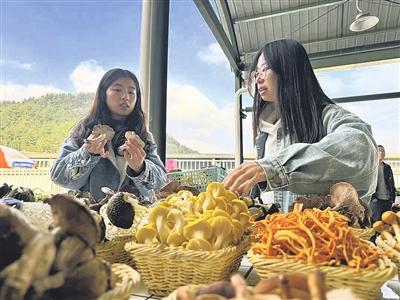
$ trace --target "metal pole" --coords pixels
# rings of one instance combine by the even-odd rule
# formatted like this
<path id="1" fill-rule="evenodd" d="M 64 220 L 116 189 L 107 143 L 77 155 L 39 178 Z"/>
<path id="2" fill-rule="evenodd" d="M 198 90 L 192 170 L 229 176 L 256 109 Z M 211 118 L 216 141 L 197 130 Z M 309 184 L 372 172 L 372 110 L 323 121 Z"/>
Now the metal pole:
<path id="1" fill-rule="evenodd" d="M 140 54 L 140 67 L 139 74 L 142 96 L 142 108 L 145 114 L 146 118 L 146 127 L 149 128 L 149 102 L 148 98 L 149 76 L 149 51 L 150 47 L 151 19 L 151 8 L 150 1 L 142 1 L 142 10 L 141 31 Z"/>
<path id="2" fill-rule="evenodd" d="M 240 72 L 235 72 L 235 91 L 236 89 L 235 96 L 235 137 L 235 167 L 238 167 L 243 161 L 243 136 L 242 115 L 242 94 L 248 91 L 248 87 L 242 87 L 242 80 L 240 76 Z"/>
<path id="3" fill-rule="evenodd" d="M 150 34 L 149 61 L 149 79 L 147 85 L 148 89 L 147 94 L 149 105 L 149 128 L 153 135 L 158 147 L 158 153 L 162 161 L 165 162 L 166 152 L 166 114 L 167 92 L 167 78 L 168 56 L 168 40 L 169 18 L 169 0 L 154 0 L 150 1 L 146 1 L 151 8 L 150 25 L 151 29 Z"/>

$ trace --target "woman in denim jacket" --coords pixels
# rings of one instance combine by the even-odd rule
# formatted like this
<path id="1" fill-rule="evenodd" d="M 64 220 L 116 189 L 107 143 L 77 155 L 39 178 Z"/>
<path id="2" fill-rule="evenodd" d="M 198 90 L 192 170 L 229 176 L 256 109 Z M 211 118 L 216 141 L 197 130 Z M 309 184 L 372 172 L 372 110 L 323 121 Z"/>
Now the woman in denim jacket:
<path id="1" fill-rule="evenodd" d="M 347 111 L 330 100 L 322 90 L 313 71 L 304 47 L 296 40 L 284 39 L 267 43 L 258 53 L 253 64 L 250 79 L 255 86 L 255 93 L 253 105 L 253 136 L 257 154 L 257 161 L 245 163 L 233 170 L 224 181 L 225 187 L 235 191 L 242 195 L 247 195 L 256 184 L 264 194 L 272 198 L 271 202 L 279 203 L 285 212 L 289 206 L 297 196 L 315 194 L 326 195 L 333 184 L 343 181 L 352 184 L 357 190 L 362 201 L 368 202 L 376 186 L 378 164 L 377 147 L 372 135 L 370 126 L 355 115 Z"/>
<path id="2" fill-rule="evenodd" d="M 78 122 L 62 146 L 60 153 L 51 170 L 51 178 L 55 183 L 70 189 L 90 192 L 97 201 L 101 200 L 105 195 L 101 190 L 102 187 L 108 187 L 116 191 L 121 187 L 127 185 L 137 189 L 144 198 L 150 198 L 166 181 L 166 171 L 157 153 L 157 147 L 150 132 L 145 128 L 145 118 L 141 106 L 141 93 L 139 83 L 135 75 L 127 70 L 117 68 L 108 71 L 101 79 L 91 108 L 88 114 Z M 92 133 L 93 127 L 99 124 L 108 125 L 114 129 L 115 134 L 112 140 L 108 141 Z M 125 131 L 134 131 L 144 143 L 131 139 L 125 139 Z M 93 140 L 97 142 L 88 142 Z"/>

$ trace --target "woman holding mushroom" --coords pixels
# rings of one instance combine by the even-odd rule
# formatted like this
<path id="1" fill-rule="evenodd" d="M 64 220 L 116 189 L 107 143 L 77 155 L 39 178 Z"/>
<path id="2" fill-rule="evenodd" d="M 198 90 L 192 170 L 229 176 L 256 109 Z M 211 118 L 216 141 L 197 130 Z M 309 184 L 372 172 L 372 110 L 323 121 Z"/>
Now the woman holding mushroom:
<path id="1" fill-rule="evenodd" d="M 244 163 L 232 171 L 224 181 L 225 187 L 246 196 L 254 186 L 264 192 L 274 192 L 272 201 L 281 205 L 283 210 L 287 211 L 290 204 L 299 195 L 316 194 L 325 195 L 329 193 L 329 187 L 338 182 L 348 182 L 356 188 L 361 199 L 367 203 L 375 189 L 378 167 L 377 147 L 373 138 L 370 126 L 355 115 L 335 104 L 322 90 L 314 73 L 305 49 L 300 43 L 292 39 L 283 39 L 268 43 L 257 53 L 251 71 L 250 81 L 255 87 L 253 106 L 253 139 L 257 153 L 257 161 Z"/>
<path id="2" fill-rule="evenodd" d="M 166 171 L 157 153 L 157 147 L 151 134 L 145 126 L 145 117 L 141 107 L 141 93 L 139 83 L 135 75 L 127 70 L 116 68 L 105 73 L 100 82 L 91 108 L 88 114 L 76 124 L 61 148 L 60 153 L 51 170 L 51 179 L 56 183 L 66 188 L 90 192 L 96 200 L 102 199 L 104 195 L 100 188 L 105 187 L 117 190 L 124 185 L 134 186 L 144 198 L 150 198 L 153 192 L 158 190 L 166 182 Z"/>

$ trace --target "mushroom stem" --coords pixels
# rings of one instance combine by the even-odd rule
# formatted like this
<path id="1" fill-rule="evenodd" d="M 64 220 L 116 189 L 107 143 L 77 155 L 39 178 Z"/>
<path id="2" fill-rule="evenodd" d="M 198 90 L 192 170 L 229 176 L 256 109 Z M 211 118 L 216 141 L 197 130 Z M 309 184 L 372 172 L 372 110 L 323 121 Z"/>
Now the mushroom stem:
<path id="1" fill-rule="evenodd" d="M 313 271 L 315 272 L 311 272 L 308 276 L 308 285 L 310 293 L 311 300 L 326 300 L 326 290 L 324 282 L 323 275 L 320 271 Z"/>
<path id="2" fill-rule="evenodd" d="M 385 230 L 385 226 L 383 222 L 382 221 L 378 221 L 373 224 L 373 229 L 381 234 L 385 239 L 391 247 L 394 247 L 395 243 L 396 245 L 396 241 L 394 238 L 391 233 Z"/>
<path id="3" fill-rule="evenodd" d="M 397 242 L 400 242 L 400 228 L 398 222 L 398 218 L 396 214 L 394 212 L 390 211 L 387 211 L 382 214 L 382 221 L 386 223 L 392 225 L 393 229 L 394 229 L 395 235 Z"/>

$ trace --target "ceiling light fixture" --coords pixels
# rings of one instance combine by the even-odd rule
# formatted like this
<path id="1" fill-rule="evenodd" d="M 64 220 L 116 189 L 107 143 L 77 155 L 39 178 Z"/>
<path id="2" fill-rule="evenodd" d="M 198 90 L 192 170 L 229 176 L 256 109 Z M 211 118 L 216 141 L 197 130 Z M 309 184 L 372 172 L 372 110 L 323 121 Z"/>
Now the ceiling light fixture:
<path id="1" fill-rule="evenodd" d="M 379 22 L 379 18 L 375 16 L 372 16 L 368 13 L 364 13 L 359 7 L 359 0 L 356 0 L 356 6 L 358 13 L 355 19 L 350 26 L 349 29 L 354 32 L 358 32 L 367 30 L 373 27 Z"/>

